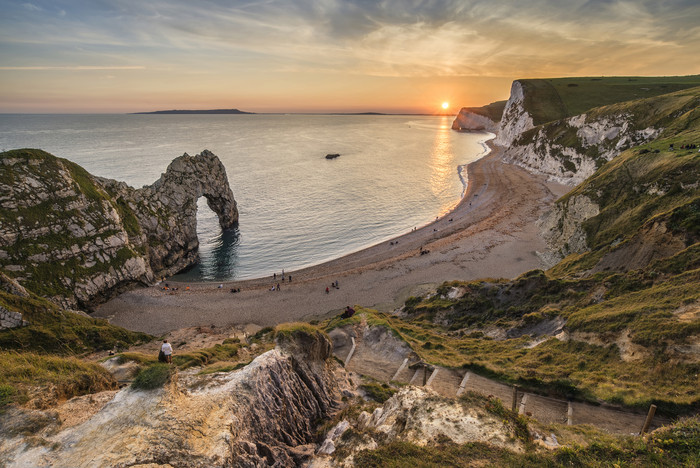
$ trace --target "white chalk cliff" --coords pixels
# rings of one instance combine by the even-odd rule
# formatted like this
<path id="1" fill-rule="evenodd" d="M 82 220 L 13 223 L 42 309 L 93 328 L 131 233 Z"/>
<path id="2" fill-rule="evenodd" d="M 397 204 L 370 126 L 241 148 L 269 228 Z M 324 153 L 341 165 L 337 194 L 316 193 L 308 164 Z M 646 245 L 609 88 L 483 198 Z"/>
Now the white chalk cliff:
<path id="1" fill-rule="evenodd" d="M 173 274 L 198 261 L 198 242 L 196 232 L 196 202 L 200 196 L 206 197 L 210 206 L 219 216 L 221 227 L 226 228 L 234 226 L 238 219 L 237 207 L 222 162 L 208 150 L 197 156 L 184 155 L 174 160 L 158 181 L 141 189 L 135 189 L 121 182 L 92 176 L 80 166 L 42 151 L 28 149 L 0 153 L 0 268 L 20 284 L 66 308 L 88 308 L 137 283 L 150 284 L 159 276 Z"/>

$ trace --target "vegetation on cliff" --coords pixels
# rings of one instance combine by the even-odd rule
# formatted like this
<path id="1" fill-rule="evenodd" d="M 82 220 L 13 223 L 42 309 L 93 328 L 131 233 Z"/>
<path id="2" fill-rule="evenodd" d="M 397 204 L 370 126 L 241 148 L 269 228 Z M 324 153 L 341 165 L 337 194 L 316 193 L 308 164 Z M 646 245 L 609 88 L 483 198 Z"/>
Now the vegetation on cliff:
<path id="1" fill-rule="evenodd" d="M 184 155 L 174 160 L 160 179 L 150 186 L 135 190 L 124 183 L 93 176 L 78 165 L 40 150 L 21 149 L 0 153 L 0 268 L 24 286 L 64 307 L 90 309 L 121 291 L 136 284 L 150 284 L 156 277 L 176 273 L 197 261 L 196 204 L 199 197 L 205 196 L 210 206 L 219 216 L 222 228 L 229 228 L 237 222 L 238 212 L 223 164 L 216 156 L 206 150 L 195 156 Z"/>
<path id="2" fill-rule="evenodd" d="M 535 126 L 585 113 L 591 109 L 617 103 L 653 97 L 689 88 L 700 86 L 700 75 L 690 75 L 688 76 L 651 77 L 580 77 L 545 79 L 527 79 L 519 80 L 525 89 L 525 107 L 532 117 Z"/>
<path id="3" fill-rule="evenodd" d="M 419 466 L 428 468 L 449 466 L 456 467 L 488 466 L 509 467 L 593 467 L 650 466 L 663 467 L 698 466 L 700 458 L 700 418 L 694 416 L 642 439 L 630 437 L 620 438 L 595 436 L 601 440 L 585 445 L 575 443 L 554 450 L 517 452 L 481 442 L 457 444 L 446 438 L 436 440 L 433 444 L 422 446 L 410 442 L 396 441 L 374 450 L 365 450 L 353 457 L 357 467 L 392 467 Z"/>

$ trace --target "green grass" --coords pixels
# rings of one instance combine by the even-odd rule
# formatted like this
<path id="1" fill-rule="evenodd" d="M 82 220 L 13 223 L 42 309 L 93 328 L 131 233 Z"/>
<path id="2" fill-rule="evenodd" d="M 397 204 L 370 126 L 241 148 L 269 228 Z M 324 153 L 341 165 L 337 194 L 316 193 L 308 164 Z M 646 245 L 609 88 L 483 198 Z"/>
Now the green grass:
<path id="1" fill-rule="evenodd" d="M 239 350 L 244 346 L 239 343 L 230 343 L 226 344 L 218 344 L 211 347 L 183 353 L 175 353 L 172 359 L 174 364 L 180 369 L 186 369 L 191 367 L 206 366 L 222 361 L 230 362 L 235 361 L 239 354 Z"/>
<path id="2" fill-rule="evenodd" d="M 109 324 L 106 320 L 87 317 L 62 310 L 45 299 L 35 295 L 25 298 L 8 293 L 0 288 L 0 305 L 9 310 L 21 312 L 30 325 L 25 327 L 0 331 L 0 349 L 67 355 L 79 354 L 128 346 L 134 344 L 150 341 L 152 337 L 144 333 L 134 332 Z"/>
<path id="3" fill-rule="evenodd" d="M 169 380 L 172 374 L 172 366 L 168 364 L 156 362 L 141 369 L 130 386 L 134 389 L 149 390 L 163 387 Z"/>
<path id="4" fill-rule="evenodd" d="M 379 403 L 383 403 L 391 397 L 396 391 L 395 389 L 391 388 L 391 386 L 385 383 L 383 384 L 375 382 L 372 382 L 361 385 L 360 388 L 366 393 L 368 397 L 375 401 Z"/>
<path id="5" fill-rule="evenodd" d="M 445 437 L 424 446 L 419 446 L 408 442 L 394 441 L 375 450 L 363 450 L 354 457 L 355 466 L 372 467 L 442 467 L 446 466 L 461 467 L 483 466 L 494 467 L 645 467 L 691 467 L 700 465 L 700 419 L 695 417 L 660 430 L 647 438 L 618 437 L 604 442 L 562 447 L 551 451 L 536 451 L 530 448 L 523 453 L 516 453 L 504 448 L 481 442 L 456 444 Z"/>
<path id="6" fill-rule="evenodd" d="M 60 399 L 67 399 L 74 396 L 92 393 L 116 388 L 116 382 L 109 372 L 96 363 L 86 362 L 74 357 L 64 357 L 38 354 L 29 352 L 0 351 L 0 396 L 1 406 L 13 403 L 24 403 L 40 388 L 38 395 L 41 397 L 40 402 L 50 403 Z"/>
<path id="7" fill-rule="evenodd" d="M 690 76 L 654 77 L 586 77 L 543 79 L 528 79 L 520 80 L 526 92 L 525 106 L 533 118 L 534 124 L 538 125 L 584 113 L 594 108 L 627 101 L 649 98 L 689 88 L 700 86 L 700 74 Z"/>

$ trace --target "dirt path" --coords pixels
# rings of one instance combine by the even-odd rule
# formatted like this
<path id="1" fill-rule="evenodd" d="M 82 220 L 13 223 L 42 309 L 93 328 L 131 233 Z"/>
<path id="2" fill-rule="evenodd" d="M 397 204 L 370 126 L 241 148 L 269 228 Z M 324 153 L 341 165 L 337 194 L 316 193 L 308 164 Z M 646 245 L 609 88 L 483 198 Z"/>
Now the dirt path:
<path id="1" fill-rule="evenodd" d="M 385 382 L 393 381 L 415 385 L 423 385 L 424 369 L 409 369 L 410 365 L 419 362 L 418 357 L 407 346 L 379 327 L 368 328 L 359 326 L 352 330 L 334 330 L 331 334 L 334 344 L 334 354 L 346 363 L 346 369 Z M 521 391 L 517 391 L 516 406 L 517 411 L 544 423 L 555 423 L 572 425 L 589 424 L 614 434 L 637 435 L 642 428 L 646 415 L 606 406 L 601 406 L 558 399 Z M 481 376 L 470 371 L 458 370 L 441 367 L 434 367 L 425 374 L 428 386 L 443 396 L 453 398 L 467 391 L 472 391 L 485 395 L 491 395 L 501 400 L 506 408 L 510 408 L 513 402 L 513 387 Z M 652 430 L 671 421 L 656 416 L 651 426 Z M 355 349 L 350 360 L 346 361 L 352 342 L 354 338 Z"/>
<path id="2" fill-rule="evenodd" d="M 542 265 L 535 251 L 545 248 L 534 222 L 554 200 L 566 192 L 568 188 L 547 182 L 541 177 L 533 175 L 516 166 L 501 163 L 498 150 L 468 166 L 468 191 L 461 203 L 449 214 L 429 225 L 386 242 L 320 265 L 287 273 L 286 280 L 267 278 L 219 284 L 169 284 L 178 287 L 177 291 L 165 291 L 158 286 L 130 291 L 99 307 L 94 315 L 130 329 L 158 334 L 184 327 L 214 325 L 218 327 L 252 323 L 263 326 L 327 316 L 353 304 L 390 310 L 398 303 L 444 281 L 455 280 L 470 280 L 486 277 L 513 277 Z M 335 281 L 339 282 L 339 289 L 331 288 L 327 294 L 324 289 Z M 270 287 L 279 281 L 281 291 L 270 291 Z M 241 288 L 241 293 L 231 294 L 230 288 Z M 430 254 L 420 255 L 420 248 L 429 250 Z M 287 281 L 290 273 L 294 281 Z"/>

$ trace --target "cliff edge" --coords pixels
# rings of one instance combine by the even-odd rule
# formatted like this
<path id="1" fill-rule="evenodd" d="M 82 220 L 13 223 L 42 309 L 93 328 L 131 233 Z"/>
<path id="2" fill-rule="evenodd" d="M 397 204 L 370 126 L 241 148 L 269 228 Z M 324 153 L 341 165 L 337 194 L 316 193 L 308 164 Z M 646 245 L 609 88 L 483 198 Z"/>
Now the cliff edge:
<path id="1" fill-rule="evenodd" d="M 67 308 L 90 308 L 135 284 L 150 284 L 158 277 L 175 273 L 198 261 L 198 242 L 196 232 L 196 202 L 203 195 L 219 217 L 222 228 L 230 228 L 238 222 L 238 212 L 223 164 L 214 154 L 206 150 L 195 156 L 183 155 L 172 162 L 160 179 L 150 186 L 135 189 L 122 182 L 93 176 L 80 166 L 40 150 L 22 149 L 0 153 L 0 268 L 25 287 Z"/>

